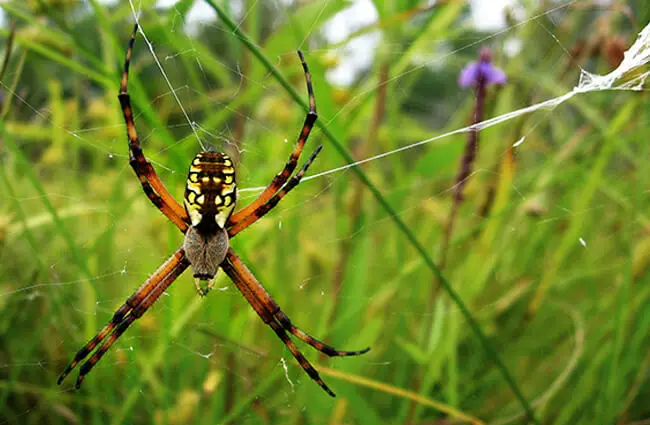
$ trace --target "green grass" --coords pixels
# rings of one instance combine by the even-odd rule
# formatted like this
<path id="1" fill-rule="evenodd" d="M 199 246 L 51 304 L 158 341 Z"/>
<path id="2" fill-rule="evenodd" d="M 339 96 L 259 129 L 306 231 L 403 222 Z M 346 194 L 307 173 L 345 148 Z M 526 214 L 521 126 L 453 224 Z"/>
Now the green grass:
<path id="1" fill-rule="evenodd" d="M 460 208 L 444 270 L 436 266 L 451 204 L 451 192 L 466 136 L 459 134 L 300 184 L 273 212 L 231 242 L 234 248 L 297 326 L 341 349 L 373 348 L 359 358 L 324 359 L 307 346 L 300 346 L 338 396 L 333 400 L 311 381 L 222 273 L 218 278 L 219 289 L 203 300 L 196 296 L 190 274 L 182 276 L 145 316 L 135 322 L 91 372 L 80 391 L 72 390 L 76 371 L 58 388 L 55 379 L 77 350 L 109 320 L 117 307 L 182 243 L 182 236 L 148 201 L 129 166 L 124 128 L 117 98 L 121 66 L 133 18 L 128 2 L 110 10 L 93 1 L 82 11 L 44 1 L 39 10 L 11 3 L 1 6 L 17 24 L 12 56 L 1 79 L 5 100 L 0 131 L 0 343 L 0 423 L 177 424 L 193 423 L 428 424 L 448 418 L 471 423 L 525 422 L 528 408 L 540 424 L 632 423 L 647 419 L 650 312 L 647 173 L 648 116 L 644 92 L 602 92 L 579 96 L 553 110 L 535 112 L 481 132 L 478 157 Z M 222 17 L 193 37 L 181 25 L 192 2 L 182 1 L 168 11 L 143 5 L 142 26 L 202 140 L 239 158 L 238 187 L 263 187 L 284 164 L 304 118 L 306 94 L 295 49 L 304 49 L 312 74 L 320 118 L 307 146 L 326 146 L 310 171 L 312 175 L 464 127 L 473 109 L 471 92 L 456 87 L 457 71 L 476 56 L 482 34 L 471 31 L 463 2 L 423 10 L 405 1 L 378 5 L 379 25 L 358 32 L 381 31 L 382 41 L 369 70 L 349 89 L 333 87 L 326 79 L 333 53 L 321 35 L 325 21 L 348 5 L 343 1 L 314 2 L 280 11 L 265 4 L 247 4 L 245 21 L 233 20 L 235 5 L 209 1 Z M 599 74 L 611 71 L 606 50 L 570 61 L 566 51 L 587 36 L 586 43 L 605 44 L 595 36 L 599 24 L 593 10 L 568 7 L 555 27 L 547 15 L 485 41 L 510 78 L 507 86 L 490 90 L 486 111 L 488 118 L 566 93 L 575 85 L 579 65 Z M 181 199 L 187 165 L 200 146 L 139 34 L 128 84 L 142 146 L 171 193 Z M 619 10 L 598 10 L 611 19 L 605 41 L 621 37 L 629 44 L 649 19 L 640 11 L 633 26 Z M 520 55 L 505 57 L 503 43 L 515 36 L 524 43 Z M 420 67 L 422 61 L 442 59 L 441 67 Z M 250 202 L 256 194 L 243 191 L 239 204 Z M 524 135 L 527 141 L 514 150 L 509 147 Z M 3 29 L 5 49 L 11 29 Z M 644 3 L 628 1 L 633 11 Z"/>

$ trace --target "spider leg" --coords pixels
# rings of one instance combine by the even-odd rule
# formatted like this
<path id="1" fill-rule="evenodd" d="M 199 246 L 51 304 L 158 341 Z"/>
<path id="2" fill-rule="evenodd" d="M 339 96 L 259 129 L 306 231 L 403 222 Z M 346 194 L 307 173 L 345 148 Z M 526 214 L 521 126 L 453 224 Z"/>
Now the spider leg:
<path id="1" fill-rule="evenodd" d="M 188 267 L 189 263 L 185 257 L 183 249 L 179 249 L 166 261 L 161 265 L 148 280 L 140 286 L 114 314 L 110 322 L 76 354 L 74 359 L 65 369 L 58 379 L 59 386 L 67 375 L 84 359 L 109 335 L 109 339 L 113 337 L 115 329 L 120 327 L 122 323 L 134 314 L 134 310 L 138 308 L 161 284 L 165 284 L 171 277 L 171 280 L 165 288 L 169 286 L 173 280 Z"/>
<path id="2" fill-rule="evenodd" d="M 370 347 L 356 351 L 346 351 L 338 350 L 311 336 L 295 326 L 272 297 L 252 274 L 241 260 L 231 248 L 226 255 L 230 263 L 237 269 L 247 272 L 250 276 L 248 281 L 250 282 L 249 287 L 251 292 L 260 303 L 265 306 L 266 310 L 269 311 L 283 328 L 324 354 L 330 357 L 336 357 L 355 356 L 364 354 L 370 350 Z"/>
<path id="3" fill-rule="evenodd" d="M 280 200 L 290 191 L 299 184 L 302 178 L 310 166 L 322 149 L 322 145 L 319 145 L 310 156 L 298 173 L 291 178 L 286 184 L 269 199 L 266 203 L 259 206 L 248 215 L 236 222 L 233 222 L 228 229 L 228 234 L 231 238 L 261 218 L 277 205 Z"/>
<path id="4" fill-rule="evenodd" d="M 335 397 L 334 393 L 323 381 L 318 372 L 302 354 L 281 326 L 275 320 L 272 313 L 264 306 L 254 294 L 250 281 L 257 281 L 249 270 L 240 262 L 236 267 L 231 261 L 232 258 L 239 259 L 230 249 L 227 260 L 223 262 L 221 267 L 237 287 L 265 324 L 269 325 L 291 352 L 294 357 L 309 376 L 325 391 L 331 396 Z"/>
<path id="5" fill-rule="evenodd" d="M 142 316 L 164 292 L 185 270 L 190 264 L 181 249 L 182 255 L 178 263 L 165 275 L 158 282 L 136 307 L 133 308 L 130 314 L 119 323 L 112 334 L 106 340 L 98 350 L 81 366 L 79 375 L 76 384 L 77 389 L 80 387 L 86 374 L 90 372 L 94 366 L 108 350 L 112 345 L 134 321 Z"/>
<path id="6" fill-rule="evenodd" d="M 132 313 L 119 323 L 115 329 L 98 350 L 82 365 L 75 385 L 76 389 L 80 388 L 83 382 L 85 375 L 88 374 L 109 348 L 115 342 L 137 317 Z"/>
<path id="7" fill-rule="evenodd" d="M 336 397 L 335 393 L 324 383 L 318 372 L 302 354 L 282 327 L 276 322 L 273 320 L 267 323 L 275 332 L 277 335 L 287 347 L 303 369 L 313 380 L 317 382 L 320 387 L 332 397 Z"/>
<path id="8" fill-rule="evenodd" d="M 67 376 L 83 359 L 87 357 L 89 353 L 93 351 L 100 342 L 114 329 L 117 324 L 119 324 L 132 308 L 127 302 L 120 307 L 115 313 L 111 321 L 94 337 L 80 350 L 78 351 L 73 360 L 68 365 L 59 377 L 57 382 L 59 386 Z"/>
<path id="9" fill-rule="evenodd" d="M 355 356 L 364 354 L 370 350 L 370 347 L 356 351 L 344 351 L 338 350 L 314 338 L 300 329 L 294 326 L 286 314 L 280 310 L 278 305 L 278 310 L 274 315 L 283 328 L 324 354 L 330 357 L 336 357 Z M 268 302 L 275 303 L 271 297 Z"/>
<path id="10" fill-rule="evenodd" d="M 309 376 L 314 380 L 331 396 L 336 396 L 323 381 L 317 371 L 303 355 L 291 340 L 285 330 L 287 330 L 320 351 L 331 356 L 346 356 L 363 354 L 370 349 L 351 352 L 339 351 L 311 337 L 291 324 L 287 316 L 281 312 L 279 305 L 277 304 L 236 254 L 230 248 L 226 259 L 221 266 L 262 320 L 273 329 L 278 336 L 289 349 L 294 357 Z"/>
<path id="11" fill-rule="evenodd" d="M 152 165 L 145 157 L 139 142 L 133 118 L 133 113 L 127 88 L 129 67 L 138 26 L 136 24 L 130 39 L 126 55 L 119 93 L 118 97 L 121 105 L 127 129 L 129 144 L 130 164 L 137 176 L 146 194 L 153 204 L 183 232 L 187 231 L 189 219 L 185 210 L 169 193 L 157 175 Z"/>
<path id="12" fill-rule="evenodd" d="M 247 206 L 233 214 L 228 221 L 227 227 L 231 226 L 237 223 L 241 220 L 247 217 L 257 209 L 266 203 L 274 194 L 280 190 L 296 168 L 298 160 L 309 135 L 317 118 L 315 99 L 310 73 L 302 52 L 298 49 L 298 54 L 302 64 L 304 72 L 309 99 L 309 109 L 295 147 L 290 156 L 283 170 L 274 177 L 272 181 L 258 197 L 257 199 Z"/>

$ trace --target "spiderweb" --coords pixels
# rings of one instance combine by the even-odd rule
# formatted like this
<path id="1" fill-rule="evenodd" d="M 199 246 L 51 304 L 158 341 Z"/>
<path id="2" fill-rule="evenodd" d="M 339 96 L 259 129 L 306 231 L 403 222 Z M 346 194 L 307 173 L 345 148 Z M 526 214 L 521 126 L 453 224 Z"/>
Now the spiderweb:
<path id="1" fill-rule="evenodd" d="M 271 214 L 231 242 L 233 247 L 297 326 L 341 349 L 373 348 L 369 355 L 328 361 L 303 344 L 299 346 L 339 397 L 333 403 L 311 380 L 221 273 L 215 291 L 203 300 L 195 295 L 189 276 L 182 277 L 118 341 L 90 373 L 80 393 L 72 389 L 77 369 L 60 388 L 54 383 L 66 361 L 111 318 L 114 311 L 182 242 L 181 236 L 150 206 L 129 166 L 120 114 L 112 87 L 118 84 L 112 58 L 123 55 L 127 33 L 103 41 L 111 64 L 103 74 L 88 49 L 75 52 L 81 60 L 69 64 L 63 55 L 44 55 L 60 69 L 73 70 L 72 76 L 47 83 L 47 102 L 36 97 L 15 78 L 21 50 L 39 52 L 21 31 L 12 63 L 0 84 L 16 113 L 3 126 L 26 160 L 3 144 L 4 182 L 0 215 L 1 264 L 0 295 L 0 369 L 1 423 L 28 423 L 431 423 L 445 417 L 479 423 L 511 423 L 523 418 L 523 410 L 462 319 L 457 306 L 445 297 L 423 262 L 350 170 L 360 166 L 437 261 L 452 200 L 456 172 L 468 135 L 481 129 L 477 160 L 470 173 L 443 272 L 466 303 L 543 422 L 580 423 L 579 417 L 642 421 L 650 416 L 642 401 L 647 392 L 647 291 L 643 286 L 647 264 L 647 179 L 643 176 L 647 117 L 641 97 L 628 92 L 646 92 L 650 58 L 650 24 L 630 18 L 637 3 L 564 1 L 525 7 L 511 1 L 492 28 L 478 3 L 454 13 L 454 2 L 433 2 L 398 11 L 380 13 L 368 2 L 269 3 L 233 2 L 230 11 L 242 31 L 264 40 L 262 49 L 300 91 L 306 93 L 294 49 L 304 49 L 314 80 L 319 119 L 352 151 L 356 161 L 347 165 L 318 128 L 312 132 L 302 162 L 319 142 L 326 147 L 296 190 Z M 284 164 L 302 124 L 303 114 L 271 76 L 202 2 L 188 15 L 182 2 L 157 8 L 132 0 L 122 19 L 140 23 L 130 84 L 141 145 L 172 194 L 180 200 L 188 161 L 199 150 L 222 149 L 238 160 L 239 205 L 250 203 Z M 484 44 L 494 49 L 494 63 L 510 73 L 506 86 L 489 88 L 486 119 L 472 124 L 473 95 L 448 83 Z M 639 34 L 628 33 L 621 60 L 609 68 L 602 63 L 615 48 L 621 21 L 634 22 Z M 445 24 L 445 13 L 478 30 L 435 32 Z M 539 60 L 519 61 L 532 69 L 508 68 L 522 53 L 522 49 L 539 49 Z M 568 25 L 599 29 L 577 37 Z M 20 171 L 29 166 L 42 188 Z M 228 42 L 226 46 L 211 46 L 209 36 Z M 281 32 L 288 21 L 295 30 Z M 18 16 L 8 4 L 5 14 Z"/>

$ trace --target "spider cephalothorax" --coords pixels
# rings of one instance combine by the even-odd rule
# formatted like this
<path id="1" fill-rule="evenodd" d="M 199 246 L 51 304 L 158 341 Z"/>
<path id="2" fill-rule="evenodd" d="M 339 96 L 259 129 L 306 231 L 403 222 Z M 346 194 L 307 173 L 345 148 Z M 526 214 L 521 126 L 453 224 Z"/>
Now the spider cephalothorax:
<path id="1" fill-rule="evenodd" d="M 197 290 L 200 295 L 205 295 L 214 286 L 214 277 L 225 257 L 229 246 L 229 240 L 227 232 L 224 227 L 234 209 L 236 201 L 236 189 L 235 172 L 232 161 L 226 154 L 218 152 L 201 152 L 195 156 L 189 168 L 184 198 L 184 206 L 190 220 L 191 225 L 185 235 L 184 246 L 186 255 L 191 264 Z M 202 280 L 208 280 L 208 286 L 204 289 L 199 285 Z"/>
<path id="2" fill-rule="evenodd" d="M 189 168 L 184 199 L 184 205 L 193 226 L 203 233 L 212 233 L 214 224 L 223 229 L 234 209 L 236 200 L 236 189 L 235 172 L 232 160 L 226 154 L 218 152 L 201 152 L 195 156 Z"/>
<path id="3" fill-rule="evenodd" d="M 183 245 L 167 260 L 138 288 L 114 314 L 110 322 L 78 352 L 59 377 L 59 385 L 71 371 L 89 355 L 89 359 L 82 364 L 75 387 L 80 388 L 84 378 L 112 345 L 133 322 L 144 314 L 151 306 L 188 267 L 192 267 L 197 289 L 204 296 L 214 284 L 214 277 L 220 267 L 225 272 L 265 324 L 272 328 L 308 375 L 330 395 L 335 395 L 323 381 L 316 370 L 302 354 L 291 339 L 289 333 L 329 356 L 355 356 L 367 352 L 369 348 L 358 351 L 339 351 L 312 337 L 294 325 L 280 307 L 230 247 L 229 240 L 271 211 L 286 194 L 299 184 L 303 176 L 323 146 L 317 147 L 297 173 L 293 174 L 310 132 L 317 118 L 315 100 L 308 68 L 302 53 L 298 51 L 305 75 L 309 97 L 309 109 L 296 145 L 283 169 L 273 179 L 263 192 L 251 203 L 233 214 L 236 200 L 235 168 L 232 160 L 223 153 L 201 152 L 192 161 L 188 175 L 183 208 L 169 193 L 142 151 L 135 127 L 127 86 L 129 65 L 137 28 L 136 24 L 129 44 L 122 76 L 119 98 L 126 124 L 130 162 L 148 198 L 185 236 Z M 201 289 L 200 280 L 208 280 L 207 289 Z"/>

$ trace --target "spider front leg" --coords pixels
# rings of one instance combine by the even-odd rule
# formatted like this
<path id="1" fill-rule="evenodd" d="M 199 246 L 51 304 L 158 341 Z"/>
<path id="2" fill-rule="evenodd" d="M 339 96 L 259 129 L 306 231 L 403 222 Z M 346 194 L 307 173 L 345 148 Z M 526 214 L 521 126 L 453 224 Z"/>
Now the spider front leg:
<path id="1" fill-rule="evenodd" d="M 127 129 L 127 134 L 129 145 L 130 164 L 137 176 L 145 193 L 154 205 L 184 233 L 188 227 L 188 216 L 184 209 L 169 193 L 157 175 L 152 165 L 145 157 L 139 142 L 133 118 L 133 113 L 127 88 L 129 67 L 138 26 L 136 23 L 130 39 L 126 55 L 121 81 L 120 92 L 118 96 L 122 109 Z"/>
<path id="2" fill-rule="evenodd" d="M 258 197 L 257 199 L 247 206 L 233 214 L 228 220 L 227 227 L 235 226 L 238 222 L 249 216 L 256 210 L 264 205 L 272 196 L 278 192 L 287 181 L 295 169 L 309 135 L 317 118 L 315 99 L 310 73 L 302 52 L 298 49 L 298 54 L 304 71 L 309 100 L 309 109 L 295 147 L 290 156 L 283 170 L 274 177 L 272 181 Z"/>
<path id="3" fill-rule="evenodd" d="M 319 145 L 306 162 L 298 173 L 294 176 L 278 191 L 264 204 L 261 205 L 252 211 L 246 216 L 240 220 L 232 223 L 231 227 L 228 228 L 228 235 L 232 238 L 240 232 L 245 229 L 268 213 L 273 208 L 274 208 L 285 195 L 299 184 L 302 178 L 310 166 L 322 149 L 322 145 Z"/>

